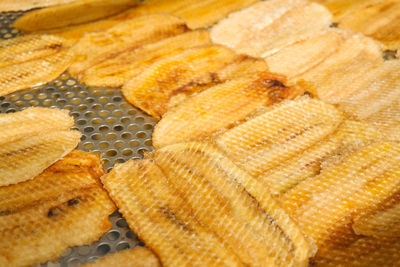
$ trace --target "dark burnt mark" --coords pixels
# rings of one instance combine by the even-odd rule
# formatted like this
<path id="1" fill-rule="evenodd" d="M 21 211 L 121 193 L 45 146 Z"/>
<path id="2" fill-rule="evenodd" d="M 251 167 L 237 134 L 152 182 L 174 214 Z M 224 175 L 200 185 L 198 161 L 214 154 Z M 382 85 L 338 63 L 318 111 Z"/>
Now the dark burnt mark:
<path id="1" fill-rule="evenodd" d="M 339 23 L 338 22 L 334 22 L 330 24 L 329 27 L 333 28 L 337 28 L 339 25 Z"/>
<path id="2" fill-rule="evenodd" d="M 185 231 L 189 232 L 193 232 L 193 229 L 187 224 L 179 219 L 168 207 L 160 207 L 160 212 L 169 220 L 180 227 Z"/>
<path id="3" fill-rule="evenodd" d="M 55 208 L 51 208 L 48 212 L 47 216 L 50 218 L 56 217 L 57 216 L 61 214 L 62 212 L 62 210 L 58 207 L 53 207 Z"/>
<path id="4" fill-rule="evenodd" d="M 31 151 L 36 147 L 38 146 L 36 145 L 34 146 L 29 147 L 16 151 L 12 151 L 4 154 L 4 156 L 6 156 L 7 157 L 16 155 L 24 153 Z"/>
<path id="5" fill-rule="evenodd" d="M 67 202 L 68 204 L 68 206 L 74 206 L 78 205 L 80 201 L 78 200 L 80 199 L 75 198 L 73 199 L 72 199 Z"/>
<path id="6" fill-rule="evenodd" d="M 311 96 L 312 94 L 308 91 L 306 91 L 302 94 L 305 96 Z"/>
<path id="7" fill-rule="evenodd" d="M 277 80 L 268 80 L 266 81 L 262 81 L 262 83 L 268 86 L 270 87 L 268 88 L 277 87 L 286 88 L 286 86 L 281 82 Z"/>
<path id="8" fill-rule="evenodd" d="M 386 60 L 390 60 L 397 59 L 397 50 L 384 50 L 383 53 L 383 58 Z"/>
<path id="9" fill-rule="evenodd" d="M 53 49 L 61 49 L 63 45 L 59 43 L 54 43 L 56 44 L 52 44 L 48 46 L 48 48 Z"/>

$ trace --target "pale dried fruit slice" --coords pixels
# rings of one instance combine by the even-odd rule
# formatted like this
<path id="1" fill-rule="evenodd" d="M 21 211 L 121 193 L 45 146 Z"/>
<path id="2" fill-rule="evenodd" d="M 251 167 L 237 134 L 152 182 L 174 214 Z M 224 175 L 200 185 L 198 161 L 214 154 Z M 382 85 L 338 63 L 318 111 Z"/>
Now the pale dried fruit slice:
<path id="1" fill-rule="evenodd" d="M 173 188 L 164 175 L 162 170 L 149 159 L 130 161 L 117 166 L 107 175 L 101 178 L 105 187 L 132 229 L 157 255 L 163 266 L 195 266 L 206 265 L 229 266 L 243 266 L 236 255 L 209 230 L 205 226 L 198 222 L 191 209 L 177 190 Z"/>
<path id="2" fill-rule="evenodd" d="M 81 134 L 77 131 L 52 131 L 48 132 L 43 132 L 39 134 L 22 138 L 10 143 L 2 144 L 0 147 L 0 186 L 8 185 L 17 183 L 32 179 L 39 174 L 49 166 L 64 156 L 76 147 L 80 140 Z"/>
<path id="3" fill-rule="evenodd" d="M 44 84 L 55 79 L 65 71 L 69 67 L 72 62 L 73 58 L 70 51 L 64 49 L 57 53 L 45 57 L 23 62 L 18 64 L 10 65 L 0 68 L 0 96 L 6 95 L 16 91 Z"/>
<path id="4" fill-rule="evenodd" d="M 145 247 L 137 246 L 136 247 L 111 254 L 106 255 L 95 261 L 91 262 L 81 265 L 83 267 L 104 267 L 115 266 L 136 267 L 161 267 L 159 260 L 155 254 L 149 249 Z"/>
<path id="5" fill-rule="evenodd" d="M 189 48 L 210 43 L 208 31 L 204 30 L 199 30 L 195 31 L 190 31 L 185 33 L 161 40 L 157 42 L 148 44 L 136 49 L 126 51 L 115 57 L 109 59 L 86 70 L 80 77 L 80 81 L 90 86 L 102 86 L 117 87 L 122 86 L 127 79 L 130 79 L 138 75 L 153 63 L 166 56 L 170 56 L 181 52 Z"/>
<path id="6" fill-rule="evenodd" d="M 316 33 L 308 38 L 304 39 L 302 38 L 295 42 L 266 57 L 265 58 L 271 71 L 284 74 L 289 78 L 295 77 L 303 73 L 322 62 L 332 54 L 339 50 L 341 46 L 351 34 L 347 31 L 338 29 L 327 29 Z"/>
<path id="7" fill-rule="evenodd" d="M 261 1 L 243 10 L 233 13 L 227 18 L 221 21 L 211 29 L 211 37 L 214 42 L 225 45 L 234 49 L 235 51 L 248 54 L 252 56 L 260 56 L 265 57 L 278 51 L 282 48 L 314 34 L 327 27 L 331 22 L 332 17 L 328 10 L 320 5 L 301 0 L 272 0 L 270 1 Z"/>
<path id="8" fill-rule="evenodd" d="M 161 120 L 156 126 L 153 135 L 153 146 L 160 147 L 174 143 L 204 139 L 218 132 L 231 127 L 259 109 L 273 104 L 287 98 L 293 98 L 302 93 L 300 88 L 286 86 L 284 77 L 266 72 L 251 73 L 216 86 L 210 88 L 198 94 L 191 97 L 166 113 Z"/>
<path id="9" fill-rule="evenodd" d="M 65 39 L 61 37 L 50 35 L 38 35 L 30 35 L 17 37 L 12 39 L 4 40 L 0 41 L 0 68 L 10 65 L 19 64 L 28 61 L 43 58 L 55 54 L 68 47 L 69 47 L 70 43 Z"/>
<path id="10" fill-rule="evenodd" d="M 1 0 L 0 3 L 0 11 L 12 11 L 27 10 L 31 9 L 36 8 L 51 6 L 62 4 L 64 4 L 75 1 L 77 0 L 17 0 L 19 1 L 11 0 Z"/>
<path id="11" fill-rule="evenodd" d="M 185 199 L 185 203 L 193 209 L 193 214 L 229 245 L 246 265 L 255 266 L 306 266 L 312 250 L 297 226 L 271 197 L 267 187 L 263 186 L 253 178 L 234 164 L 213 146 L 206 143 L 192 142 L 172 145 L 154 151 L 153 159 L 167 177 L 170 184 L 176 188 Z"/>
<path id="12" fill-rule="evenodd" d="M 351 38 L 347 39 L 337 52 L 331 55 L 320 64 L 295 78 L 302 79 L 308 82 L 312 82 L 317 89 L 317 94 L 321 99 L 330 103 L 337 103 L 349 96 L 353 93 L 361 88 L 365 85 L 365 72 L 372 68 L 375 64 L 383 62 L 382 55 L 382 45 L 378 42 L 372 39 L 359 34 L 355 34 Z"/>
<path id="13" fill-rule="evenodd" d="M 69 115 L 67 110 L 63 110 L 37 107 L 31 107 L 20 112 L 5 114 L 0 114 L 0 145 L 13 142 L 21 138 L 37 134 L 41 132 L 56 131 L 69 130 L 74 124 L 73 118 Z"/>
<path id="14" fill-rule="evenodd" d="M 399 192 L 400 186 L 400 145 L 393 142 L 379 142 L 364 146 L 342 158 L 336 163 L 323 167 L 320 174 L 301 183 L 281 197 L 281 203 L 297 222 L 305 234 L 313 238 L 319 246 L 323 244 L 335 242 L 334 236 L 343 228 L 350 224 L 353 218 L 360 214 L 364 214 L 374 210 L 383 205 L 386 200 Z"/>
<path id="15" fill-rule="evenodd" d="M 18 29 L 24 32 L 33 32 L 58 28 L 92 21 L 116 14 L 140 3 L 138 1 L 130 0 L 115 0 L 111 1 L 107 0 L 81 0 L 33 11 L 25 14 L 14 22 L 13 26 Z"/>
<path id="16" fill-rule="evenodd" d="M 272 106 L 271 109 L 227 131 L 216 138 L 216 142 L 219 147 L 226 152 L 231 159 L 237 164 L 246 170 L 252 175 L 257 176 L 277 166 L 283 161 L 293 157 L 325 138 L 335 130 L 343 120 L 342 114 L 334 107 L 321 101 L 307 97 L 302 97 L 295 100 L 289 100 L 285 101 L 280 104 Z"/>
<path id="17" fill-rule="evenodd" d="M 106 60 L 114 57 L 125 51 L 141 47 L 146 44 L 158 41 L 162 39 L 180 34 L 188 30 L 183 20 L 168 14 L 154 14 L 123 21 L 104 31 L 96 33 L 91 33 L 84 36 L 72 49 L 75 55 L 75 61 L 68 70 L 71 75 L 77 76 L 82 72 L 89 68 Z"/>
<path id="18" fill-rule="evenodd" d="M 183 101 L 189 95 L 193 93 L 202 91 L 221 82 L 217 73 L 224 72 L 224 67 L 241 60 L 242 56 L 223 46 L 211 44 L 188 49 L 181 53 L 161 59 L 153 64 L 140 74 L 132 79 L 127 81 L 122 88 L 122 92 L 126 99 L 132 104 L 138 107 L 155 118 L 160 119 L 167 109 Z"/>
<path id="19" fill-rule="evenodd" d="M 57 162 L 33 180 L 5 187 L 0 187 L 0 266 L 24 266 L 42 263 L 56 259 L 67 247 L 89 244 L 99 238 L 112 226 L 107 217 L 116 209 L 114 205 L 100 186 L 99 177 L 105 172 L 101 165 L 99 157 L 79 151 L 75 151 L 62 160 Z"/>

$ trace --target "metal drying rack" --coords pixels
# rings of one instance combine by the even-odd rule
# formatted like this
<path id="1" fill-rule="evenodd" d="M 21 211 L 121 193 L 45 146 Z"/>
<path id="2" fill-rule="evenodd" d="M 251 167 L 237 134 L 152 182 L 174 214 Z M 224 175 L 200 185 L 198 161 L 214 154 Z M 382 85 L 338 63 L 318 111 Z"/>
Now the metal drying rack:
<path id="1" fill-rule="evenodd" d="M 68 109 L 75 120 L 75 128 L 83 134 L 78 149 L 102 154 L 105 169 L 109 171 L 115 163 L 122 163 L 131 158 L 142 158 L 145 151 L 153 151 L 151 136 L 156 120 L 135 108 L 125 101 L 119 89 L 103 88 L 89 88 L 70 77 L 68 73 L 64 73 L 57 79 L 45 85 L 17 92 L 0 98 L 0 113 L 16 112 L 28 107 L 35 106 Z M 138 245 L 144 245 L 129 228 L 126 222 L 119 213 L 115 211 L 109 218 L 113 227 L 98 240 L 89 246 L 71 247 L 64 252 L 57 261 L 38 265 L 52 267 L 58 266 L 65 267 L 78 266 L 83 263 L 96 259 L 106 254 L 134 247 Z M 11 27 L 11 23 L 24 13 L 22 12 L 0 13 L 0 39 L 9 39 L 20 35 L 19 31 Z"/>

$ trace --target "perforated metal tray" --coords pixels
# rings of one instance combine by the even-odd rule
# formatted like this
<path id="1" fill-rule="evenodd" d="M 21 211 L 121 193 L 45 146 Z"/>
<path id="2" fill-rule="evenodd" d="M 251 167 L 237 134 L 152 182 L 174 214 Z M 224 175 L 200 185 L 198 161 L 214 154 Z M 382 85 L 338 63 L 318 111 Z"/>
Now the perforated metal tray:
<path id="1" fill-rule="evenodd" d="M 108 172 L 115 163 L 121 163 L 132 158 L 141 158 L 144 152 L 152 150 L 151 136 L 156 120 L 127 103 L 118 89 L 102 88 L 88 88 L 75 80 L 65 73 L 57 79 L 46 85 L 17 92 L 0 98 L 0 113 L 16 112 L 27 107 L 35 106 L 68 109 L 75 120 L 75 126 L 83 135 L 78 149 L 102 154 L 105 168 Z M 87 246 L 69 248 L 56 262 L 49 262 L 39 266 L 77 266 L 82 263 L 96 259 L 108 253 L 112 253 L 139 245 L 144 245 L 129 228 L 126 222 L 119 213 L 115 212 L 109 218 L 113 226 L 99 241 Z M 0 39 L 12 38 L 20 34 L 17 30 L 10 27 L 11 23 L 23 13 L 20 12 L 11 12 L 7 13 L 0 13 Z"/>

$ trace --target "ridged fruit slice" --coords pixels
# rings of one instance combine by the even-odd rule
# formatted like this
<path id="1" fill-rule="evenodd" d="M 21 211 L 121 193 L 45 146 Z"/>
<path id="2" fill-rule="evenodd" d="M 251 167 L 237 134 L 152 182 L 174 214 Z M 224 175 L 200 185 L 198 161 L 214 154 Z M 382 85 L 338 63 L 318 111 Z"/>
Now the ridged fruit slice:
<path id="1" fill-rule="evenodd" d="M 7 66 L 0 68 L 0 96 L 6 95 L 16 91 L 44 84 L 55 79 L 65 71 L 69 67 L 72 62 L 73 58 L 69 50 L 63 50 L 62 51 L 45 57 L 32 60 L 17 64 Z"/>
<path id="2" fill-rule="evenodd" d="M 0 12 L 5 11 L 12 11 L 27 10 L 31 9 L 36 8 L 51 6 L 55 5 L 64 4 L 75 1 L 77 0 L 21 0 L 17 1 L 13 0 L 1 0 Z"/>
<path id="3" fill-rule="evenodd" d="M 155 254 L 149 249 L 145 247 L 137 246 L 136 247 L 111 254 L 106 255 L 95 261 L 91 262 L 81 265 L 81 267 L 105 267 L 114 266 L 135 267 L 161 267 L 159 260 Z"/>
<path id="4" fill-rule="evenodd" d="M 322 62 L 332 54 L 339 50 L 341 46 L 350 35 L 350 32 L 338 29 L 329 29 L 318 32 L 306 39 L 300 39 L 292 44 L 289 45 L 270 55 L 265 58 L 271 71 L 274 72 L 283 74 L 290 78 L 297 76 L 303 73 Z"/>
<path id="5" fill-rule="evenodd" d="M 355 33 L 351 38 L 347 39 L 337 52 L 333 54 L 321 63 L 303 74 L 296 77 L 298 79 L 302 79 L 309 82 L 312 82 L 317 89 L 317 93 L 320 98 L 331 103 L 337 103 L 344 99 L 363 86 L 364 77 L 365 73 L 376 64 L 383 62 L 382 55 L 382 45 L 378 42 L 372 39 Z"/>
<path id="6" fill-rule="evenodd" d="M 122 53 L 114 58 L 111 58 L 86 70 L 80 77 L 80 81 L 90 86 L 104 86 L 117 87 L 122 86 L 127 79 L 137 76 L 153 63 L 166 56 L 170 56 L 181 52 L 189 48 L 210 43 L 208 31 L 204 30 L 200 30 L 196 31 L 191 31 L 155 42 L 133 50 L 134 51 L 129 50 Z"/>
<path id="7" fill-rule="evenodd" d="M 99 178 L 104 172 L 99 158 L 87 153 L 76 151 L 65 157 L 66 163 L 62 159 L 33 180 L 6 187 L 0 187 L 0 266 L 25 266 L 37 264 L 56 259 L 67 247 L 89 244 L 97 239 L 112 227 L 107 217 L 115 210 L 115 206 L 100 186 Z"/>
<path id="8" fill-rule="evenodd" d="M 191 97 L 166 113 L 161 120 L 156 126 L 153 135 L 153 145 L 156 147 L 161 147 L 169 144 L 204 139 L 224 129 L 228 129 L 255 112 L 259 109 L 273 104 L 287 98 L 293 98 L 302 93 L 300 88 L 286 86 L 284 77 L 266 72 L 251 73 L 216 86 L 210 88 L 198 94 Z"/>
<path id="9" fill-rule="evenodd" d="M 332 242 L 330 238 L 347 225 L 359 214 L 364 214 L 383 204 L 385 200 L 399 192 L 400 186 L 400 144 L 388 142 L 377 142 L 360 148 L 359 150 L 344 157 L 334 164 L 330 164 L 322 168 L 321 174 L 303 182 L 285 194 L 281 199 L 281 203 L 297 222 L 305 234 L 313 238 L 319 246 L 326 242 Z"/>
<path id="10" fill-rule="evenodd" d="M 271 193 L 278 198 L 280 197 L 303 181 L 319 174 L 326 160 L 334 158 L 355 146 L 382 138 L 382 136 L 378 130 L 371 127 L 366 123 L 348 120 L 345 120 L 337 129 L 337 130 L 319 142 L 290 158 L 281 162 L 276 166 L 263 173 L 256 177 L 270 188 Z"/>
<path id="11" fill-rule="evenodd" d="M 14 22 L 13 26 L 18 29 L 24 32 L 33 32 L 58 28 L 92 21 L 116 14 L 125 10 L 128 8 L 139 4 L 139 1 L 129 0 L 115 0 L 111 1 L 107 0 L 81 0 L 37 10 L 25 14 Z"/>
<path id="12" fill-rule="evenodd" d="M 63 110 L 37 107 L 31 107 L 20 112 L 5 114 L 0 114 L 0 145 L 13 142 L 21 138 L 37 134 L 41 132 L 56 131 L 69 130 L 74 124 L 73 118 L 69 115 L 67 110 Z"/>
<path id="13" fill-rule="evenodd" d="M 332 17 L 328 10 L 320 5 L 301 0 L 272 0 L 270 1 L 261 1 L 243 10 L 233 13 L 227 18 L 221 21 L 211 29 L 211 37 L 214 42 L 225 45 L 232 48 L 238 52 L 248 54 L 252 56 L 260 56 L 265 57 L 276 52 L 282 48 L 314 34 L 327 27 L 331 22 Z"/>
<path id="14" fill-rule="evenodd" d="M 155 165 L 150 159 L 130 161 L 117 166 L 107 175 L 101 178 L 105 187 L 132 229 L 146 245 L 158 255 L 163 266 L 198 266 L 203 265 L 242 266 L 235 254 L 208 229 L 198 222 L 191 209 L 181 197 L 179 192 L 173 188 L 164 175 L 162 170 Z"/>
<path id="15" fill-rule="evenodd" d="M 255 266 L 306 266 L 312 250 L 302 234 L 295 224 L 290 218 L 269 195 L 268 188 L 262 186 L 253 178 L 234 164 L 213 146 L 206 143 L 199 143 L 194 142 L 171 145 L 155 151 L 152 156 L 154 160 L 168 178 L 169 183 L 176 188 L 185 200 L 186 205 L 190 206 L 198 220 L 208 227 L 230 246 L 246 265 Z"/>
<path id="16" fill-rule="evenodd" d="M 399 30 L 400 24 L 400 3 L 396 0 L 386 0 L 384 1 L 368 1 L 360 8 L 351 12 L 346 12 L 346 15 L 342 16 L 339 21 L 339 25 L 340 27 L 349 29 L 355 32 L 361 32 L 366 35 L 374 38 L 384 43 L 387 49 L 400 49 L 400 34 Z"/>
<path id="17" fill-rule="evenodd" d="M 223 82 L 219 80 L 218 71 L 223 71 L 224 67 L 237 61 L 242 57 L 226 47 L 211 44 L 188 49 L 183 52 L 170 57 L 166 57 L 157 61 L 139 75 L 126 82 L 123 87 L 122 92 L 126 99 L 132 104 L 138 107 L 155 118 L 160 119 L 167 109 L 177 104 L 186 98 L 190 94 L 201 91 L 218 83 Z"/>
<path id="18" fill-rule="evenodd" d="M 343 120 L 342 114 L 334 107 L 321 101 L 307 97 L 302 97 L 295 100 L 289 100 L 285 101 L 280 104 L 272 106 L 271 109 L 227 131 L 216 138 L 216 142 L 219 147 L 226 152 L 231 159 L 237 164 L 245 169 L 252 175 L 257 176 L 277 166 L 283 161 L 288 159 L 302 152 L 325 138 L 335 130 Z"/>
<path id="19" fill-rule="evenodd" d="M 183 20 L 168 14 L 154 14 L 123 21 L 104 31 L 85 35 L 72 49 L 75 54 L 75 61 L 68 70 L 72 75 L 76 76 L 87 69 L 106 60 L 114 57 L 125 51 L 141 47 L 146 44 L 158 41 L 162 39 L 180 34 L 188 30 Z"/>
<path id="20" fill-rule="evenodd" d="M 76 147 L 80 140 L 81 134 L 77 131 L 52 131 L 47 133 L 46 132 L 20 139 L 13 142 L 1 145 L 0 150 L 0 186 L 8 185 L 17 183 L 32 179 L 39 174 L 49 166 L 64 156 Z"/>
<path id="21" fill-rule="evenodd" d="M 0 68 L 10 65 L 19 64 L 28 61 L 43 58 L 57 53 L 66 48 L 70 45 L 68 41 L 64 38 L 51 35 L 29 35 L 25 36 L 17 37 L 16 38 L 5 40 L 0 41 Z"/>

